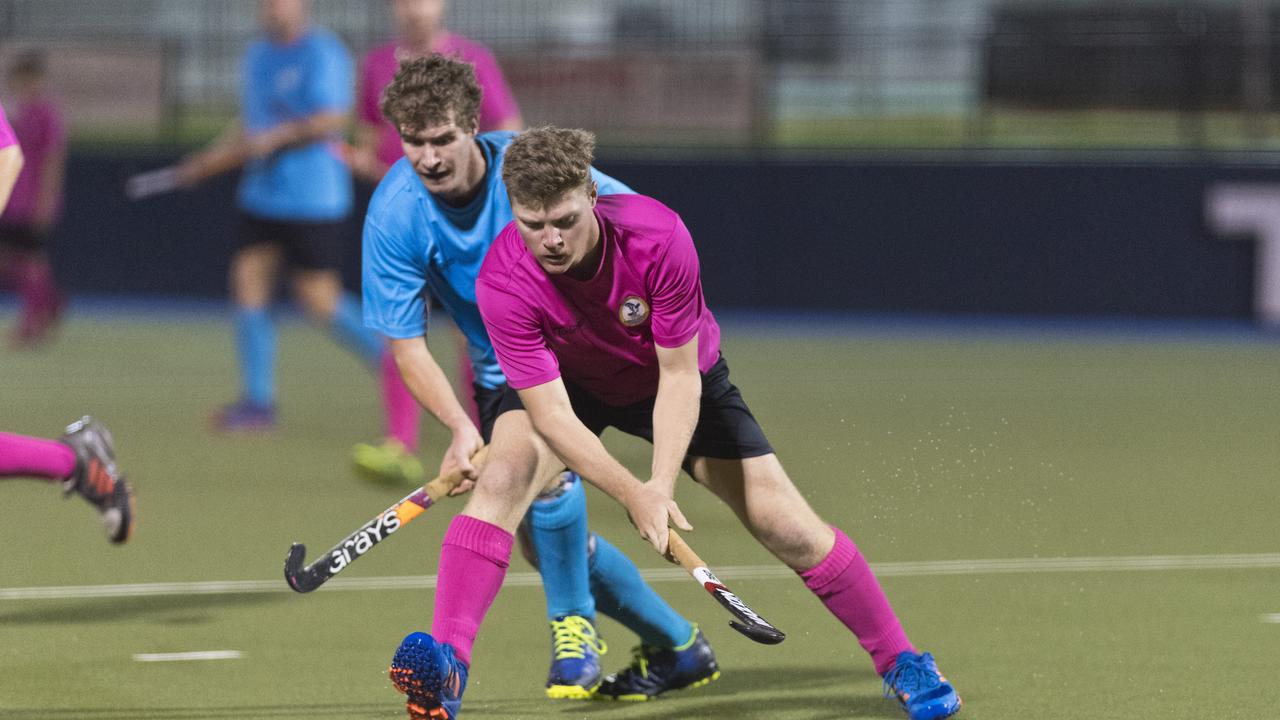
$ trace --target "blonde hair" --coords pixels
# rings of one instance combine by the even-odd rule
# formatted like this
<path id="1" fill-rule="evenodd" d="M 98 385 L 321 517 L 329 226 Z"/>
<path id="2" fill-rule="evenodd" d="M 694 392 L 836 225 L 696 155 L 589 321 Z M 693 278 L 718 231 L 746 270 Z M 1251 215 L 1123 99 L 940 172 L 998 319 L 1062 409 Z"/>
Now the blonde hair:
<path id="1" fill-rule="evenodd" d="M 589 186 L 592 181 L 590 171 L 594 158 L 595 136 L 586 130 L 558 128 L 547 126 L 526 131 L 515 138 L 505 153 L 503 179 L 512 200 L 531 207 L 547 207 L 577 188 Z"/>
<path id="2" fill-rule="evenodd" d="M 446 124 L 451 120 L 461 128 L 470 131 L 477 129 L 479 110 L 482 94 L 472 65 L 437 54 L 402 62 L 391 83 L 384 90 L 380 106 L 381 113 L 400 131 L 418 132 L 428 127 Z"/>

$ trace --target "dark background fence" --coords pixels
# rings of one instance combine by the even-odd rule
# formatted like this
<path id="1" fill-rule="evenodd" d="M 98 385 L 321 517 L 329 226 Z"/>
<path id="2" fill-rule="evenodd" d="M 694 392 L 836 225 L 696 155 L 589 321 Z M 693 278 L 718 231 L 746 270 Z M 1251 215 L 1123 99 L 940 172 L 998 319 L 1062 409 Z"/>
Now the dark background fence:
<path id="1" fill-rule="evenodd" d="M 1214 239 L 1203 221 L 1204 192 L 1215 181 L 1280 181 L 1280 170 L 1201 163 L 1124 164 L 985 162 L 722 160 L 667 162 L 604 158 L 600 167 L 680 211 L 693 232 L 701 256 L 707 297 L 715 307 L 888 313 L 1005 314 L 1243 318 L 1250 314 L 1254 264 L 1251 244 Z M 236 222 L 232 214 L 234 178 L 228 176 L 198 192 L 180 193 L 130 205 L 113 191 L 128 172 L 163 160 L 78 157 L 70 172 L 71 211 L 57 237 L 60 272 L 74 292 L 224 297 L 226 267 Z M 346 277 L 353 286 L 359 281 L 358 220 L 352 219 Z"/>

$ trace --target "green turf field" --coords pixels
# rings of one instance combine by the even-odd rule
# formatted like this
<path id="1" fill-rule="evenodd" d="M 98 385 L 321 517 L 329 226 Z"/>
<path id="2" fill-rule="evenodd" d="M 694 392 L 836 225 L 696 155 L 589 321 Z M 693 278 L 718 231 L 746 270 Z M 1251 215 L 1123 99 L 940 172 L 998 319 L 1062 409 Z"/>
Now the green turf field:
<path id="1" fill-rule="evenodd" d="M 725 351 L 738 382 L 806 497 L 830 520 L 844 527 L 883 573 L 883 583 L 916 644 L 933 652 L 966 701 L 961 718 L 1275 718 L 1275 676 L 1280 640 L 1280 504 L 1280 343 L 1241 336 L 1198 338 L 880 328 L 827 332 L 725 324 Z M 235 378 L 229 326 L 217 318 L 74 316 L 53 348 L 35 354 L 0 350 L 0 430 L 50 436 L 83 411 L 106 420 L 140 499 L 138 534 L 126 548 L 108 546 L 88 505 L 35 481 L 4 481 L 0 548 L 0 719 L 397 718 L 404 712 L 384 670 L 403 634 L 430 626 L 430 589 L 366 589 L 370 577 L 430 577 L 453 501 L 436 507 L 313 596 L 286 590 L 280 566 L 292 540 L 309 542 L 311 558 L 406 492 L 360 483 L 348 470 L 348 447 L 380 432 L 373 379 L 352 359 L 303 324 L 283 328 L 279 366 L 283 427 L 271 437 L 215 438 L 205 430 L 209 411 L 233 393 Z M 618 507 L 592 490 L 593 526 L 659 576 L 658 590 L 707 630 L 725 672 L 719 683 L 643 705 L 549 702 L 540 696 L 549 646 L 540 589 L 519 557 L 480 635 L 463 718 L 899 718 L 864 654 L 795 577 L 788 577 L 705 491 L 687 481 L 677 498 L 696 529 L 687 539 L 752 607 L 790 634 L 782 646 L 755 646 L 726 627 L 727 616 L 695 583 L 673 572 L 637 538 Z M 241 659 L 139 663 L 135 654 L 238 650 Z M 607 665 L 623 666 L 633 639 L 606 620 Z M 636 471 L 648 468 L 647 446 L 612 434 L 608 441 Z M 242 581 L 237 592 L 193 594 L 213 581 Z M 433 424 L 425 431 L 432 463 L 443 437 Z M 992 559 L 1027 560 L 1003 565 L 963 562 Z"/>

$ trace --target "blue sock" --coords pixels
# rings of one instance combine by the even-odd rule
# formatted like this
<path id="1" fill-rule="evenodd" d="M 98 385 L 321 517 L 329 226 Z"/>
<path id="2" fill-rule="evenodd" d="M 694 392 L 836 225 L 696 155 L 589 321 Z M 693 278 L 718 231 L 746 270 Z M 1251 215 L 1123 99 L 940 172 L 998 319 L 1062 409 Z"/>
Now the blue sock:
<path id="1" fill-rule="evenodd" d="M 242 386 L 242 397 L 257 405 L 271 405 L 275 399 L 274 376 L 276 337 L 274 324 L 266 308 L 239 308 L 235 317 L 235 338 L 240 363 Z"/>
<path id="2" fill-rule="evenodd" d="M 345 347 L 355 353 L 374 369 L 378 368 L 381 356 L 384 349 L 384 341 L 380 334 L 364 325 L 361 304 L 351 293 L 345 293 L 339 298 L 331 324 L 331 333 Z"/>
<path id="3" fill-rule="evenodd" d="M 637 634 L 643 643 L 657 647 L 674 648 L 688 643 L 693 634 L 693 626 L 660 597 L 641 577 L 637 568 L 628 557 L 615 548 L 599 535 L 594 534 L 594 551 L 590 554 L 590 587 L 599 611 L 616 620 Z"/>
<path id="4" fill-rule="evenodd" d="M 574 475 L 571 484 L 557 497 L 535 499 L 528 513 L 531 540 L 538 557 L 538 564 L 546 596 L 548 619 L 566 615 L 580 615 L 594 620 L 595 606 L 591 592 L 588 569 L 588 534 L 585 492 L 581 480 Z"/>

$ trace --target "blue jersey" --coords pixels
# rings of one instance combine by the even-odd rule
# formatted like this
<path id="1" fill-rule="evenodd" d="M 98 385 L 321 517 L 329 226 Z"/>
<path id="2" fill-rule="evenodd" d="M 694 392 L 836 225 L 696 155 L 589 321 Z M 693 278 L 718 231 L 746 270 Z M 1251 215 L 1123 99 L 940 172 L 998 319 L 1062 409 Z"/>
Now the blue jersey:
<path id="1" fill-rule="evenodd" d="M 298 120 L 323 112 L 349 113 L 354 99 L 354 74 L 352 60 L 343 43 L 331 32 L 322 28 L 312 28 L 294 42 L 283 46 L 264 37 L 252 43 L 244 58 L 241 79 L 242 122 L 246 133 L 256 134 L 286 122 Z M 281 151 L 246 164 L 239 187 L 238 200 L 241 209 L 253 215 L 279 221 L 334 221 L 348 216 L 354 200 L 350 170 L 339 154 L 336 137 Z"/>
<path id="2" fill-rule="evenodd" d="M 370 202 L 363 230 L 363 303 L 365 324 L 394 339 L 421 337 L 426 334 L 428 297 L 435 297 L 467 338 L 470 358 L 477 383 L 491 389 L 506 383 L 476 304 L 475 284 L 481 265 L 495 237 L 513 218 L 501 171 L 505 151 L 516 133 L 494 132 L 476 136 L 487 167 L 481 191 L 466 207 L 453 208 L 432 197 L 406 158 L 399 160 L 381 181 Z M 592 168 L 592 174 L 601 195 L 633 192 L 628 186 Z"/>

